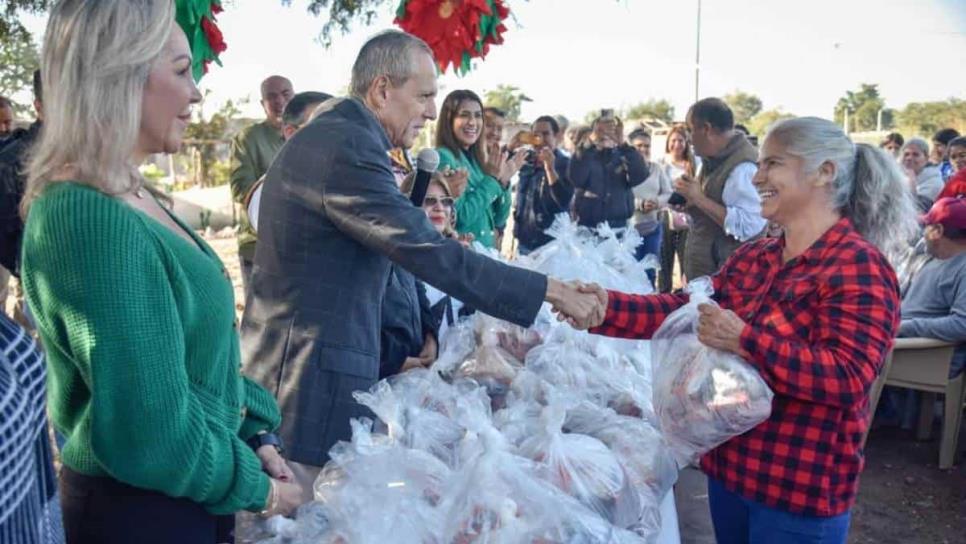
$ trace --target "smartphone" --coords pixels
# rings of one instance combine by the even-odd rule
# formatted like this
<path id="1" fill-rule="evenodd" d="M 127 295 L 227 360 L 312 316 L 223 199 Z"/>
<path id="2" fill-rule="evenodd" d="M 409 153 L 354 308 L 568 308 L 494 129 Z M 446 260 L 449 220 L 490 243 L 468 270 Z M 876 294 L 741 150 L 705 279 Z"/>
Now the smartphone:
<path id="1" fill-rule="evenodd" d="M 614 109 L 600 109 L 600 119 L 605 120 L 611 120 L 615 118 Z"/>

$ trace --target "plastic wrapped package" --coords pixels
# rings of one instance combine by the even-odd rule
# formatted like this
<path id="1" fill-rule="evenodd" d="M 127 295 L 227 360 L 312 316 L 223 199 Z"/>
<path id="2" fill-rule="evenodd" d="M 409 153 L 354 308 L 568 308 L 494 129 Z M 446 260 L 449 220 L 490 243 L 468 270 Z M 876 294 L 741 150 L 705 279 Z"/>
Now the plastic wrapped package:
<path id="1" fill-rule="evenodd" d="M 505 438 L 486 421 L 469 425 L 475 430 L 467 435 L 467 463 L 456 476 L 441 504 L 446 522 L 442 541 L 453 544 L 570 543 L 575 544 L 609 542 L 623 544 L 644 541 L 636 535 L 613 526 L 560 490 L 535 476 L 540 469 L 538 464 L 511 453 Z"/>
<path id="2" fill-rule="evenodd" d="M 593 437 L 581 434 L 565 434 L 562 429 L 566 415 L 566 406 L 559 402 L 551 402 L 549 406 L 545 407 L 541 416 L 542 431 L 523 442 L 519 448 L 520 454 L 540 464 L 541 468 L 540 475 L 565 493 L 575 498 L 603 518 L 619 527 L 626 528 L 636 523 L 640 516 L 641 497 L 633 487 L 623 468 L 616 457 L 605 444 Z"/>
<path id="3" fill-rule="evenodd" d="M 456 403 L 451 404 L 445 390 L 434 398 L 428 390 L 425 395 L 414 395 L 413 402 L 402 402 L 387 381 L 380 381 L 367 393 L 355 392 L 353 396 L 361 404 L 367 407 L 386 424 L 389 437 L 410 448 L 430 453 L 451 467 L 456 467 L 456 457 L 455 448 L 465 432 L 464 428 L 442 412 L 432 408 L 443 407 L 445 412 L 451 413 Z M 453 387 L 446 385 L 449 390 Z"/>
<path id="4" fill-rule="evenodd" d="M 386 436 L 371 434 L 371 420 L 352 420 L 353 438 L 351 443 L 339 442 L 330 452 L 331 460 L 321 472 L 314 485 L 315 497 L 324 508 L 330 529 L 327 542 L 342 541 L 357 544 L 372 544 L 391 541 L 432 544 L 437 542 L 442 526 L 441 514 L 437 506 L 452 474 L 445 464 L 428 453 L 403 447 Z"/>
<path id="5" fill-rule="evenodd" d="M 689 283 L 690 302 L 667 317 L 652 339 L 653 371 L 653 404 L 663 433 L 681 466 L 695 462 L 705 453 L 731 438 L 746 432 L 768 418 L 771 412 L 773 393 L 755 369 L 738 356 L 705 346 L 697 338 L 698 304 L 712 303 L 713 289 L 709 278 L 700 278 Z"/>
<path id="6" fill-rule="evenodd" d="M 482 314 L 476 314 L 471 318 L 451 328 L 442 352 L 437 361 L 432 368 L 454 380 L 462 378 L 471 379 L 486 388 L 494 408 L 502 407 L 504 399 L 514 378 L 522 367 L 522 363 L 500 345 L 500 333 L 506 333 L 508 326 L 496 319 Z"/>
<path id="7" fill-rule="evenodd" d="M 316 501 L 312 501 L 299 507 L 296 511 L 293 520 L 279 515 L 274 516 L 265 521 L 264 526 L 267 531 L 275 536 L 258 542 L 260 544 L 321 544 L 332 541 L 327 537 L 330 530 L 328 515 L 323 504 Z"/>

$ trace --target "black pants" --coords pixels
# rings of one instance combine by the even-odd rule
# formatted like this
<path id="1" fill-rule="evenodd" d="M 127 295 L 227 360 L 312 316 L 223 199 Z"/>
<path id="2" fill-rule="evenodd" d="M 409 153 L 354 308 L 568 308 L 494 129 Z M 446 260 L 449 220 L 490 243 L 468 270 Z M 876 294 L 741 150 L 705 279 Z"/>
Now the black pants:
<path id="1" fill-rule="evenodd" d="M 208 544 L 233 543 L 234 516 L 217 516 L 209 513 L 199 504 L 186 499 L 177 499 L 155 492 L 133 487 L 109 478 L 85 476 L 63 466 L 60 476 L 60 489 L 67 544 Z"/>
<path id="2" fill-rule="evenodd" d="M 676 255 L 679 261 L 682 274 L 684 269 L 685 250 L 687 241 L 688 230 L 671 230 L 668 226 L 666 221 L 662 221 L 662 229 L 664 229 L 664 234 L 661 246 L 661 268 L 658 280 L 658 286 L 661 293 L 670 293 L 672 290 L 674 265 Z"/>

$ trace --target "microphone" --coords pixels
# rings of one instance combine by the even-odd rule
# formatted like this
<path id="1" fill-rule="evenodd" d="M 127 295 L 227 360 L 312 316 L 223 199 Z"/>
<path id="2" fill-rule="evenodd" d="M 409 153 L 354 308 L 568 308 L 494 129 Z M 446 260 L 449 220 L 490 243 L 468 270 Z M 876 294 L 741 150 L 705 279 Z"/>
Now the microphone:
<path id="1" fill-rule="evenodd" d="M 439 164 L 439 154 L 433 149 L 427 148 L 420 151 L 417 156 L 416 163 L 416 170 L 413 187 L 410 196 L 411 202 L 418 207 L 422 207 L 423 201 L 426 195 L 430 181 Z"/>

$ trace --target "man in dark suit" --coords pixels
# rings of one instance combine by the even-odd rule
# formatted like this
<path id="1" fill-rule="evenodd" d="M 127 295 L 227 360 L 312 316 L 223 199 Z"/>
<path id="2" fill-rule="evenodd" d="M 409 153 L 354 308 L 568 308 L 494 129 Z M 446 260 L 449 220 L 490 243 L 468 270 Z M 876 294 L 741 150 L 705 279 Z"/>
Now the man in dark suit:
<path id="1" fill-rule="evenodd" d="M 350 437 L 349 419 L 369 414 L 351 398 L 353 391 L 369 389 L 379 373 L 380 313 L 391 260 L 425 282 L 486 313 L 525 326 L 531 324 L 545 299 L 565 316 L 587 316 L 601 311 L 594 296 L 537 273 L 498 263 L 438 234 L 422 212 L 398 191 L 387 153 L 393 147 L 409 148 L 427 120 L 436 119 L 436 67 L 430 48 L 421 40 L 403 32 L 388 31 L 371 38 L 361 50 L 352 70 L 351 97 L 327 101 L 324 111 L 286 143 L 267 172 L 261 204 L 258 247 L 242 328 L 244 370 L 277 394 L 283 417 L 281 437 L 295 476 L 309 488 L 332 445 Z"/>

